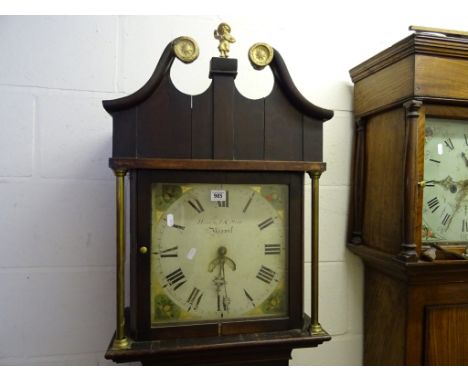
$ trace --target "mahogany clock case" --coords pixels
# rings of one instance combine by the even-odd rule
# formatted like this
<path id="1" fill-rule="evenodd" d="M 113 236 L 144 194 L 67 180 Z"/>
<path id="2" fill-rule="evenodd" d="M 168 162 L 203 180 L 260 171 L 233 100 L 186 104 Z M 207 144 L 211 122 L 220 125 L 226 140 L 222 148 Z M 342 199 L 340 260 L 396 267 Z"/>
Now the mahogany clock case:
<path id="1" fill-rule="evenodd" d="M 117 260 L 117 331 L 105 357 L 118 362 L 144 359 L 148 363 L 163 363 L 175 350 L 179 355 L 177 363 L 198 363 L 194 347 L 221 359 L 216 363 L 249 364 L 260 362 L 270 352 L 276 353 L 275 363 L 287 364 L 293 347 L 313 347 L 331 339 L 318 321 L 318 202 L 319 178 L 327 166 L 323 162 L 323 123 L 332 118 L 334 112 L 314 105 L 304 98 L 295 86 L 279 52 L 270 47 L 271 60 L 268 65 L 274 77 L 273 89 L 267 97 L 255 100 L 246 98 L 236 89 L 237 59 L 215 57 L 211 58 L 209 76 L 213 81 L 204 93 L 192 96 L 179 92 L 171 81 L 170 70 L 176 56 L 175 47 L 179 42 L 192 43 L 189 37 L 179 37 L 167 45 L 150 79 L 139 91 L 120 99 L 103 101 L 103 106 L 113 119 L 113 149 L 109 164 L 116 174 L 117 215 Z M 181 321 L 174 324 L 161 321 L 155 325 L 151 318 L 151 249 L 144 255 L 139 248 L 151 246 L 151 200 L 152 184 L 167 183 L 186 184 L 217 184 L 286 185 L 288 189 L 287 262 L 287 308 L 277 315 L 215 320 Z M 310 319 L 303 312 L 304 281 L 303 214 L 304 173 L 311 175 L 313 212 L 312 227 L 313 242 L 311 269 L 313 277 L 311 285 L 312 313 Z M 125 318 L 124 279 L 123 264 L 125 260 L 124 231 L 123 182 L 126 173 L 130 174 L 130 314 Z M 219 353 L 220 347 L 228 349 L 227 353 Z"/>
<path id="2" fill-rule="evenodd" d="M 190 171 L 138 170 L 131 175 L 131 210 L 130 214 L 131 238 L 130 273 L 130 317 L 131 337 L 138 341 L 186 337 L 205 337 L 235 334 L 300 329 L 303 325 L 303 277 L 302 273 L 303 253 L 302 213 L 303 193 L 303 174 L 296 172 L 248 172 Z M 151 247 L 146 255 L 138 254 L 138 247 L 151 241 L 151 185 L 155 183 L 180 183 L 178 182 L 229 184 L 286 184 L 289 190 L 288 213 L 289 222 L 287 235 L 288 255 L 287 263 L 288 297 L 288 313 L 286 317 L 242 319 L 223 321 L 190 322 L 152 326 L 150 310 L 150 259 Z"/>

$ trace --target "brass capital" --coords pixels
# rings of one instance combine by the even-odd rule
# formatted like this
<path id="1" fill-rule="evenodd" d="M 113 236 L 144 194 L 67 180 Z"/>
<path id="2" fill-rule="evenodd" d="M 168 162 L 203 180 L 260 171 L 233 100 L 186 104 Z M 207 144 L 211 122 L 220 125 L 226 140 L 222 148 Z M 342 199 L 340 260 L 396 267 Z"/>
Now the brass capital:
<path id="1" fill-rule="evenodd" d="M 123 169 L 119 168 L 117 169 L 113 169 L 114 173 L 116 177 L 125 177 L 126 173 L 127 173 L 127 169 Z"/>

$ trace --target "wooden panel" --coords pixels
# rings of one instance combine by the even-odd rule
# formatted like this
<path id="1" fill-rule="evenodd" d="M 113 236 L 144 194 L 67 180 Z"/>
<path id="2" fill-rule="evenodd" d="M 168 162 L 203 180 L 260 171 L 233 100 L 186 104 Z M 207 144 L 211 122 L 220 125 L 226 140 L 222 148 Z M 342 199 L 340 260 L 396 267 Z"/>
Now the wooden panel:
<path id="1" fill-rule="evenodd" d="M 264 158 L 264 154 L 265 122 L 264 118 L 265 106 L 265 99 L 254 100 L 248 99 L 243 96 L 236 90 L 234 109 L 234 159 L 250 160 L 260 160 Z"/>
<path id="2" fill-rule="evenodd" d="M 165 77 L 157 91 L 143 103 L 137 107 L 137 135 L 138 155 L 142 157 L 185 158 L 190 158 L 191 154 L 191 97 L 187 95 L 180 93 L 172 84 L 169 77 Z"/>
<path id="3" fill-rule="evenodd" d="M 430 365 L 442 366 L 457 365 L 468 365 L 468 304 L 455 306 L 430 306 L 426 308 L 426 349 L 425 364 Z"/>
<path id="4" fill-rule="evenodd" d="M 404 170 L 403 165 L 404 161 L 405 121 L 405 110 L 401 108 L 380 114 L 368 119 L 366 134 L 365 172 L 366 176 L 364 188 L 363 242 L 368 245 L 396 255 L 399 251 L 401 242 L 401 215 L 403 192 Z"/>
<path id="5" fill-rule="evenodd" d="M 323 141 L 323 134 L 322 121 L 304 116 L 303 119 L 303 161 L 322 161 L 323 155 L 322 143 Z"/>
<path id="6" fill-rule="evenodd" d="M 207 90 L 207 91 L 202 94 L 192 97 L 192 124 L 191 137 L 192 153 L 191 157 L 195 159 L 209 159 L 213 158 L 213 105 L 212 101 L 213 95 L 213 90 L 212 85 Z"/>
<path id="7" fill-rule="evenodd" d="M 234 82 L 234 78 L 226 76 L 227 77 L 218 77 L 213 83 L 213 159 L 233 159 L 234 147 L 234 93 L 235 87 Z"/>
<path id="8" fill-rule="evenodd" d="M 449 118 L 460 119 L 468 119 L 468 108 L 455 106 L 446 105 L 430 104 L 425 104 L 425 113 L 427 117 Z"/>
<path id="9" fill-rule="evenodd" d="M 279 88 L 275 85 L 270 95 L 265 102 L 265 160 L 286 160 L 301 161 L 303 156 L 302 152 L 303 148 L 302 137 L 302 114 L 291 105 Z"/>
<path id="10" fill-rule="evenodd" d="M 130 110 L 116 111 L 113 116 L 114 120 L 113 127 L 113 145 L 112 143 L 113 151 L 112 155 L 115 157 L 121 156 L 128 157 L 132 157 L 136 156 L 136 109 L 128 109 Z"/>
<path id="11" fill-rule="evenodd" d="M 405 331 L 405 326 L 406 292 L 404 284 L 397 280 L 366 266 L 365 271 L 365 280 L 366 286 L 365 295 L 364 318 L 366 328 L 364 338 L 364 365 L 402 365 L 404 361 Z"/>
<path id="12" fill-rule="evenodd" d="M 453 264 L 441 262 L 435 263 L 417 263 L 412 265 L 417 273 L 411 281 L 413 285 L 408 288 L 408 297 L 406 361 L 406 365 L 417 365 L 430 364 L 425 349 L 427 345 L 427 328 L 426 311 L 427 307 L 432 306 L 464 305 L 468 304 L 468 274 L 467 270 L 468 262 Z M 465 341 L 468 341 L 468 335 L 460 334 L 465 336 Z"/>
<path id="13" fill-rule="evenodd" d="M 413 94 L 414 84 L 414 57 L 410 56 L 400 61 L 385 68 L 359 81 L 355 84 L 354 97 L 354 108 L 356 116 L 358 116 L 394 103 L 409 97 Z"/>
<path id="14" fill-rule="evenodd" d="M 416 95 L 421 96 L 461 99 L 468 99 L 468 76 L 465 74 L 468 73 L 468 60 L 456 59 L 451 58 L 416 55 L 416 77 L 415 81 L 416 87 Z"/>

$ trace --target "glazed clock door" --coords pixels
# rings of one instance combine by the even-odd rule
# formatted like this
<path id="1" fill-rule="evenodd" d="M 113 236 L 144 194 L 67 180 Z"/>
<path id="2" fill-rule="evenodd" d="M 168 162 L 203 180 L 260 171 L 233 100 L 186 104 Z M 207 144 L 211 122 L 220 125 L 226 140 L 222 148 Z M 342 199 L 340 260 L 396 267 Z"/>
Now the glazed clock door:
<path id="1" fill-rule="evenodd" d="M 423 229 L 422 238 L 423 242 L 436 242 L 444 244 L 468 242 L 468 121 L 436 118 L 427 118 L 425 129 L 424 172 L 425 186 L 423 196 Z"/>
<path id="2" fill-rule="evenodd" d="M 138 292 L 132 295 L 140 309 L 132 315 L 144 321 L 144 326 L 135 329 L 144 338 L 164 338 L 182 333 L 189 336 L 207 336 L 287 329 L 300 326 L 302 307 L 302 274 L 297 275 L 302 259 L 302 174 L 266 173 L 151 172 L 143 171 L 137 175 L 140 192 L 138 200 L 138 241 L 136 249 L 145 248 L 138 256 L 135 265 L 139 279 L 136 288 Z"/>

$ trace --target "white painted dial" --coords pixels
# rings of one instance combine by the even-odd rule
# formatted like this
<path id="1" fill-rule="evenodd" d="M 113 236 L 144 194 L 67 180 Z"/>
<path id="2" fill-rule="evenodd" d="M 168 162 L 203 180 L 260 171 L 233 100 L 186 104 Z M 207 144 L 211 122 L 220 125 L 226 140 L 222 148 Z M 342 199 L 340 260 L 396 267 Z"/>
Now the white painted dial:
<path id="1" fill-rule="evenodd" d="M 424 162 L 424 176 L 425 184 L 423 200 L 423 241 L 430 242 L 468 242 L 468 121 L 428 118 L 426 120 Z"/>
<path id="2" fill-rule="evenodd" d="M 152 192 L 153 204 L 151 251 L 151 305 L 153 324 L 186 320 L 214 320 L 250 317 L 287 315 L 287 230 L 288 198 L 286 185 L 199 184 L 169 185 L 154 184 Z"/>

